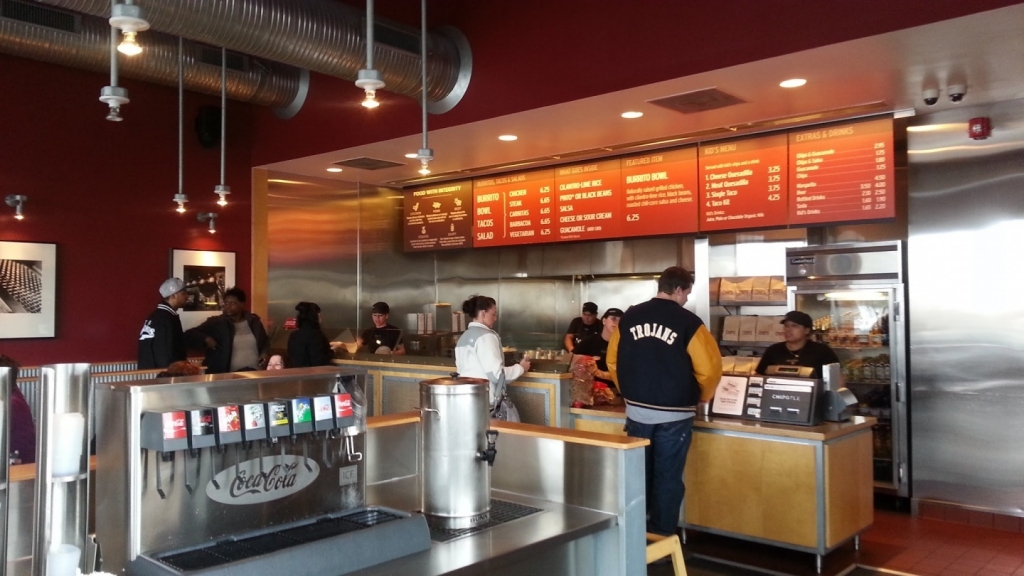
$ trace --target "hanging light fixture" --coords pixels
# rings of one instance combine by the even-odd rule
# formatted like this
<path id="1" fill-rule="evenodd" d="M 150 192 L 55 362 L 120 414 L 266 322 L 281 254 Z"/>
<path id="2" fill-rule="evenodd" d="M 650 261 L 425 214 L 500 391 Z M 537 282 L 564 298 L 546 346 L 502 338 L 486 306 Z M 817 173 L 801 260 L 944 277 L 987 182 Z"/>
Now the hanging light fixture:
<path id="1" fill-rule="evenodd" d="M 199 213 L 197 216 L 198 221 L 203 222 L 209 222 L 208 230 L 210 234 L 216 234 L 216 229 L 215 222 L 218 214 L 214 212 L 206 212 L 204 213 Z"/>
<path id="2" fill-rule="evenodd" d="M 427 31 L 426 0 L 421 0 L 421 67 L 422 83 L 421 94 L 422 116 L 422 148 L 418 150 L 417 157 L 420 161 L 421 167 L 418 173 L 425 176 L 430 174 L 429 163 L 434 159 L 433 150 L 429 148 L 428 144 L 427 97 Z"/>
<path id="3" fill-rule="evenodd" d="M 105 120 L 117 122 L 122 120 L 120 113 L 120 107 L 125 104 L 129 103 L 128 92 L 125 88 L 118 86 L 118 74 L 117 43 L 118 32 L 116 28 L 112 26 L 109 46 L 110 48 L 110 85 L 102 88 L 99 100 L 108 105 L 109 109 Z"/>
<path id="4" fill-rule="evenodd" d="M 178 191 L 172 200 L 178 204 L 176 210 L 179 213 L 186 213 L 185 204 L 188 200 L 187 196 L 184 192 L 183 177 L 183 67 L 183 39 L 179 37 L 178 50 L 178 94 L 179 98 L 178 115 L 179 124 L 178 129 Z"/>
<path id="5" fill-rule="evenodd" d="M 354 85 L 365 90 L 365 97 L 361 104 L 365 107 L 370 109 L 378 107 L 379 103 L 376 99 L 376 91 L 385 87 L 381 72 L 373 68 L 374 32 L 374 0 L 367 0 L 366 19 L 367 26 L 366 35 L 366 68 L 358 71 L 357 79 Z"/>
<path id="6" fill-rule="evenodd" d="M 223 207 L 227 205 L 227 195 L 230 194 L 230 187 L 225 184 L 226 135 L 226 56 L 227 58 L 226 48 L 222 48 L 221 100 L 221 129 L 220 133 L 221 141 L 220 170 L 220 184 L 216 186 L 214 191 L 219 197 L 217 204 Z"/>
<path id="7" fill-rule="evenodd" d="M 128 0 L 122 5 L 112 0 L 112 9 L 109 23 L 113 28 L 120 29 L 123 34 L 123 39 L 117 47 L 118 51 L 127 56 L 134 56 L 142 53 L 142 48 L 137 41 L 137 33 L 150 29 L 150 24 L 144 17 L 144 12 L 141 7 L 134 4 L 134 0 Z"/>
<path id="8" fill-rule="evenodd" d="M 20 221 L 24 219 L 23 210 L 23 205 L 27 200 L 27 196 L 23 195 L 12 195 L 7 196 L 5 199 L 6 204 L 11 207 L 15 208 L 15 214 L 14 218 Z"/>

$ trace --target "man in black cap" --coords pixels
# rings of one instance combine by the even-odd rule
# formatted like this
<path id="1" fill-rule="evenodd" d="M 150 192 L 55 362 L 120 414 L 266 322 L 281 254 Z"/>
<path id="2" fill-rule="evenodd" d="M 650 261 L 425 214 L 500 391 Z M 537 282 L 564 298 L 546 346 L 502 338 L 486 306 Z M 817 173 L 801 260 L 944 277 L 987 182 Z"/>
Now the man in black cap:
<path id="1" fill-rule="evenodd" d="M 768 367 L 775 365 L 802 366 L 815 368 L 811 378 L 822 378 L 822 365 L 841 362 L 834 351 L 826 344 L 808 340 L 813 328 L 812 318 L 807 314 L 799 311 L 789 311 L 781 322 L 784 326 L 784 342 L 774 344 L 767 348 L 756 369 L 757 374 L 765 375 Z"/>
<path id="2" fill-rule="evenodd" d="M 398 355 L 405 354 L 405 349 L 401 339 L 402 333 L 400 329 L 388 323 L 390 308 L 386 302 L 377 302 L 372 306 L 371 313 L 373 327 L 369 328 L 362 333 L 359 344 L 370 353 L 387 352 Z"/>
<path id="3" fill-rule="evenodd" d="M 573 319 L 564 337 L 564 346 L 566 350 L 573 352 L 575 347 L 584 339 L 590 336 L 599 334 L 603 328 L 597 321 L 598 306 L 593 302 L 587 302 L 583 304 L 581 316 Z"/>
<path id="4" fill-rule="evenodd" d="M 615 388 L 606 360 L 609 342 L 624 312 L 617 308 L 608 308 L 601 319 L 602 333 L 587 337 L 574 347 L 573 354 L 594 357 L 594 361 L 589 362 L 587 367 L 596 381 L 605 383 L 610 388 Z"/>
<path id="5" fill-rule="evenodd" d="M 137 368 L 141 370 L 145 369 L 166 368 L 175 362 L 186 360 L 186 347 L 181 322 L 177 311 L 184 306 L 188 298 L 183 280 L 177 278 L 169 278 L 160 285 L 159 292 L 163 300 L 147 318 L 139 334 Z"/>

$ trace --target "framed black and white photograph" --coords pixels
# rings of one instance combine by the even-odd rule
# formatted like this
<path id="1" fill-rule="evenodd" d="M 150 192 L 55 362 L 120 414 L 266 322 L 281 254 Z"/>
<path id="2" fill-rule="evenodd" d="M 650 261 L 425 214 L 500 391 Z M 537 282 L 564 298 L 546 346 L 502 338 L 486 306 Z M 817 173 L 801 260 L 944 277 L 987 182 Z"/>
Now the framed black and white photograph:
<path id="1" fill-rule="evenodd" d="M 235 286 L 236 279 L 235 270 L 235 252 L 202 251 L 175 249 L 172 251 L 171 268 L 171 276 L 183 279 L 188 297 L 187 303 L 179 312 L 183 329 L 187 330 L 200 324 L 209 317 L 221 313 L 224 294 L 227 289 Z"/>
<path id="2" fill-rule="evenodd" d="M 56 244 L 13 242 L 0 242 L 0 338 L 6 339 L 21 338 L 53 338 L 55 333 Z"/>

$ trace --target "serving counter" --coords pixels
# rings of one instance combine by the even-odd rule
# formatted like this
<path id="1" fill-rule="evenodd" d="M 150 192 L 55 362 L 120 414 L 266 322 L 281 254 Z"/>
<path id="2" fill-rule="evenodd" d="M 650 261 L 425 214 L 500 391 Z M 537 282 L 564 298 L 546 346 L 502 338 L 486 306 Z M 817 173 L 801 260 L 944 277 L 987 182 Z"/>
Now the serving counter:
<path id="1" fill-rule="evenodd" d="M 419 402 L 419 385 L 421 381 L 450 376 L 455 370 L 455 362 L 452 358 L 405 355 L 352 354 L 334 361 L 336 365 L 355 367 L 367 370 L 367 410 L 369 415 L 379 416 L 412 410 Z M 530 371 L 508 385 L 508 394 L 518 409 L 523 422 L 558 427 L 569 427 L 570 387 L 572 375 L 564 371 L 565 365 L 550 361 L 537 361 Z"/>
<path id="2" fill-rule="evenodd" d="M 873 523 L 872 427 L 875 418 L 856 417 L 846 422 L 804 427 L 698 415 L 685 471 L 686 498 L 679 522 L 685 528 L 780 546 L 815 554 L 820 568 L 822 556 L 857 536 Z M 578 430 L 624 434 L 625 407 L 570 408 L 572 427 Z"/>

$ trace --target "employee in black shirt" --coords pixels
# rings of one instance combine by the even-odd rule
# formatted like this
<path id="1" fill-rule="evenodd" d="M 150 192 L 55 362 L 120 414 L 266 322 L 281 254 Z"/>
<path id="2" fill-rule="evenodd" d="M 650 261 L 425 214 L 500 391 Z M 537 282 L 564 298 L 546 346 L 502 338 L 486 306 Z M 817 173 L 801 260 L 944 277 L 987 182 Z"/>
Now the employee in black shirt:
<path id="1" fill-rule="evenodd" d="M 595 380 L 606 384 L 611 388 L 615 388 L 606 360 L 609 341 L 613 333 L 617 328 L 624 311 L 617 308 L 608 308 L 601 319 L 602 333 L 587 337 L 574 348 L 573 354 L 591 356 L 597 358 L 587 366 L 593 375 Z"/>
<path id="2" fill-rule="evenodd" d="M 371 316 L 374 325 L 363 332 L 360 339 L 360 346 L 365 348 L 368 353 L 386 352 L 382 348 L 386 348 L 393 354 L 398 355 L 405 354 L 405 349 L 401 339 L 402 333 L 400 329 L 388 323 L 390 309 L 388 304 L 384 302 L 378 302 L 372 305 Z"/>
<path id="3" fill-rule="evenodd" d="M 785 341 L 774 344 L 767 348 L 756 369 L 757 374 L 765 375 L 768 366 L 779 365 L 812 367 L 814 370 L 812 378 L 822 378 L 822 365 L 840 362 L 836 354 L 828 345 L 809 340 L 813 325 L 811 317 L 806 313 L 798 311 L 789 311 L 783 319 Z"/>
<path id="4" fill-rule="evenodd" d="M 583 304 L 581 316 L 573 319 L 564 337 L 564 346 L 567 351 L 574 352 L 574 347 L 587 337 L 600 334 L 602 330 L 602 326 L 597 320 L 598 306 L 592 302 L 587 302 Z"/>

